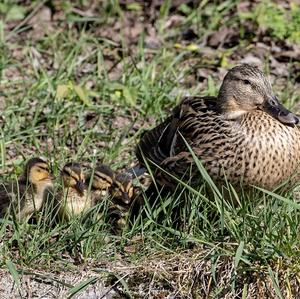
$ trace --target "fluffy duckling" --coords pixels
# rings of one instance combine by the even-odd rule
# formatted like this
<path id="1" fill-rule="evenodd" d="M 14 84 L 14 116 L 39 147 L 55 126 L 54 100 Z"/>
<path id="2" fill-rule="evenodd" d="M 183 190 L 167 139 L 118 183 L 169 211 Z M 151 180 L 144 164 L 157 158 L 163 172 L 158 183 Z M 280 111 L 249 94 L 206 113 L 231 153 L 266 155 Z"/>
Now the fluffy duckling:
<path id="1" fill-rule="evenodd" d="M 2 217 L 8 213 L 15 213 L 18 220 L 22 221 L 30 218 L 34 212 L 40 210 L 44 202 L 50 194 L 53 187 L 53 183 L 48 164 L 46 160 L 42 158 L 36 157 L 29 160 L 26 164 L 24 172 L 17 182 L 13 182 L 7 185 L 2 185 L 0 189 L 0 217 Z"/>
<path id="2" fill-rule="evenodd" d="M 135 192 L 131 176 L 125 173 L 120 173 L 115 176 L 114 183 L 110 189 L 110 193 L 112 197 L 112 204 L 108 210 L 109 219 L 113 224 L 118 231 L 126 226 L 126 219 L 128 216 L 131 205 L 134 199 Z"/>
<path id="3" fill-rule="evenodd" d="M 125 173 L 120 173 L 115 176 L 114 183 L 111 188 L 111 192 L 112 198 L 115 203 L 124 207 L 128 207 L 132 201 L 134 196 L 134 188 L 131 176 Z"/>
<path id="4" fill-rule="evenodd" d="M 81 165 L 78 163 L 70 162 L 65 165 L 62 170 L 61 173 L 63 189 L 59 194 L 60 200 L 59 198 L 60 203 L 59 212 L 60 216 L 64 219 L 69 219 L 74 216 L 79 215 L 87 210 L 93 206 L 93 202 L 90 196 L 87 191 L 85 183 L 85 177 Z"/>

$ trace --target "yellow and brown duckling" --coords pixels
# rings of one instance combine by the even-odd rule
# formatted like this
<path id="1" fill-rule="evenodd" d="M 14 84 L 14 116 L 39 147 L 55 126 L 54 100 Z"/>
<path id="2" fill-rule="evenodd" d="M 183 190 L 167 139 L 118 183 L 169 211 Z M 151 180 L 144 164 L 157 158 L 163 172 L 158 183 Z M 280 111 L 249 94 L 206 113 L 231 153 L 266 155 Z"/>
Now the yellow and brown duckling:
<path id="1" fill-rule="evenodd" d="M 134 189 L 132 177 L 126 173 L 120 173 L 115 175 L 114 181 L 110 191 L 113 201 L 117 204 L 126 207 L 128 207 L 131 203 L 134 197 L 135 193 L 135 189 Z"/>
<path id="2" fill-rule="evenodd" d="M 112 224 L 114 232 L 117 229 L 123 228 L 125 225 L 128 212 L 131 206 L 134 194 L 134 189 L 132 183 L 132 179 L 130 175 L 124 174 L 117 174 L 108 166 L 104 164 L 97 164 L 94 170 L 90 174 L 87 180 L 87 187 L 90 188 L 91 196 L 95 204 L 102 202 L 104 199 L 108 199 L 107 213 L 109 222 Z"/>
<path id="3" fill-rule="evenodd" d="M 98 201 L 105 196 L 108 195 L 112 198 L 114 203 L 119 204 L 125 206 L 130 204 L 134 195 L 134 188 L 132 182 L 132 177 L 126 173 L 122 174 L 117 174 L 108 166 L 104 164 L 98 164 L 92 172 L 87 180 L 88 185 L 91 185 L 91 191 L 97 199 L 98 196 Z"/>
<path id="4" fill-rule="evenodd" d="M 7 185 L 2 185 L 0 191 L 0 217 L 3 217 L 6 213 L 15 214 L 18 220 L 28 220 L 35 211 L 39 211 L 48 196 L 51 196 L 53 185 L 53 179 L 50 172 L 48 162 L 43 158 L 36 157 L 29 160 L 26 164 L 24 172 L 17 182 L 13 182 Z"/>
<path id="5" fill-rule="evenodd" d="M 117 230 L 123 229 L 126 225 L 128 216 L 135 196 L 135 189 L 133 185 L 132 177 L 126 173 L 120 173 L 115 175 L 114 181 L 112 186 L 110 189 L 111 198 L 112 204 L 108 207 L 109 222 L 110 220 Z"/>
<path id="6" fill-rule="evenodd" d="M 83 213 L 94 205 L 93 201 L 87 191 L 85 183 L 85 176 L 82 168 L 80 164 L 74 162 L 70 162 L 65 165 L 61 171 L 62 185 L 62 190 L 59 195 L 59 211 L 60 217 L 67 220 L 75 216 Z"/>
<path id="7" fill-rule="evenodd" d="M 256 67 L 246 64 L 233 67 L 225 76 L 217 97 L 185 97 L 165 121 L 143 135 L 137 149 L 137 156 L 141 166 L 145 166 L 144 157 L 155 170 L 155 177 L 159 185 L 174 189 L 177 184 L 167 173 L 171 174 L 190 182 L 194 185 L 201 183 L 201 176 L 193 157 L 187 145 L 203 163 L 207 171 L 214 180 L 223 183 L 226 176 L 227 181 L 233 185 L 256 186 L 268 189 L 276 188 L 280 184 L 292 178 L 291 185 L 299 180 L 300 148 L 300 131 L 296 125 L 299 121 L 297 117 L 283 106 L 273 92 L 270 82 L 264 74 Z M 159 165 L 165 172 L 154 166 L 154 164 Z"/>

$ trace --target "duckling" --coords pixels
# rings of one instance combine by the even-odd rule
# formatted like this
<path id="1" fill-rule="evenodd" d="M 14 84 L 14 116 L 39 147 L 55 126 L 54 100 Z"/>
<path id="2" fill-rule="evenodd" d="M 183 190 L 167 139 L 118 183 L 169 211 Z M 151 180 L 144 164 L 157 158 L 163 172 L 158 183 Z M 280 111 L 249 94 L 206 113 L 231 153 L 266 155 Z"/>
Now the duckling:
<path id="1" fill-rule="evenodd" d="M 115 176 L 115 178 L 113 184 L 110 191 L 113 200 L 116 204 L 127 207 L 132 202 L 135 192 L 132 180 L 132 177 L 126 173 L 120 173 Z"/>
<path id="2" fill-rule="evenodd" d="M 282 183 L 290 180 L 291 185 L 299 181 L 300 147 L 300 132 L 296 125 L 299 121 L 298 117 L 283 106 L 273 92 L 271 84 L 267 77 L 257 68 L 246 63 L 232 68 L 226 75 L 221 86 L 217 97 L 185 97 L 165 121 L 143 135 L 136 150 L 137 157 L 141 166 L 150 165 L 154 171 L 154 175 L 158 185 L 174 190 L 178 183 L 169 174 L 173 175 L 196 186 L 200 184 L 202 179 L 190 149 L 203 164 L 210 176 L 217 182 L 222 183 L 226 180 L 233 185 L 254 186 L 272 190 Z"/>
<path id="3" fill-rule="evenodd" d="M 65 165 L 62 170 L 61 173 L 63 189 L 59 194 L 59 203 L 60 201 L 59 212 L 61 218 L 69 220 L 73 216 L 79 215 L 84 212 L 88 209 L 93 206 L 93 202 L 90 196 L 87 191 L 85 183 L 85 177 L 81 165 L 78 163 L 70 162 Z"/>
<path id="4" fill-rule="evenodd" d="M 108 210 L 109 220 L 115 225 L 117 230 L 124 228 L 126 224 L 126 220 L 128 216 L 131 205 L 134 199 L 135 194 L 135 190 L 133 185 L 132 178 L 129 174 L 125 173 L 120 173 L 115 176 L 113 185 L 110 189 L 110 193 L 112 197 L 112 205 L 109 206 Z"/>
<path id="5" fill-rule="evenodd" d="M 34 157 L 29 160 L 26 164 L 24 172 L 17 182 L 13 182 L 7 185 L 3 185 L 0 190 L 0 217 L 2 217 L 8 213 L 15 213 L 17 219 L 20 221 L 28 220 L 34 212 L 40 210 L 44 202 L 50 194 L 53 187 L 53 179 L 50 173 L 48 162 L 44 158 Z"/>

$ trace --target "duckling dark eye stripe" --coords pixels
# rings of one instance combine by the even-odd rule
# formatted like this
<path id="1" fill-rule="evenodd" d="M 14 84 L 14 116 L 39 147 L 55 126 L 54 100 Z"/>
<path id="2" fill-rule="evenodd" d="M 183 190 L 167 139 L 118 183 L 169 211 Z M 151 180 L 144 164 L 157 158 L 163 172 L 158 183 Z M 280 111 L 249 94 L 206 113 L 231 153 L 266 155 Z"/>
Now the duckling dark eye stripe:
<path id="1" fill-rule="evenodd" d="M 131 184 L 126 186 L 126 191 L 127 193 L 131 191 L 133 188 Z"/>
<path id="2" fill-rule="evenodd" d="M 124 192 L 124 186 L 120 183 L 116 182 L 116 185 L 118 189 L 122 192 Z"/>
<path id="3" fill-rule="evenodd" d="M 48 164 L 43 162 L 38 162 L 40 163 L 36 163 L 35 166 L 39 168 L 44 170 L 48 170 L 49 168 Z"/>
<path id="4" fill-rule="evenodd" d="M 110 183 L 112 183 L 112 181 L 110 177 L 106 176 L 101 173 L 99 173 L 95 172 L 94 175 L 96 177 L 100 179 L 102 179 L 107 182 Z"/>
<path id="5" fill-rule="evenodd" d="M 74 177 L 68 170 L 64 169 L 63 172 L 64 173 L 70 177 L 77 181 L 79 180 L 78 177 Z"/>
<path id="6" fill-rule="evenodd" d="M 50 168 L 46 167 L 39 166 L 37 167 L 43 170 L 48 171 L 49 169 Z"/>
<path id="7" fill-rule="evenodd" d="M 70 176 L 71 176 L 71 173 L 65 169 L 64 168 L 62 172 L 67 175 Z"/>

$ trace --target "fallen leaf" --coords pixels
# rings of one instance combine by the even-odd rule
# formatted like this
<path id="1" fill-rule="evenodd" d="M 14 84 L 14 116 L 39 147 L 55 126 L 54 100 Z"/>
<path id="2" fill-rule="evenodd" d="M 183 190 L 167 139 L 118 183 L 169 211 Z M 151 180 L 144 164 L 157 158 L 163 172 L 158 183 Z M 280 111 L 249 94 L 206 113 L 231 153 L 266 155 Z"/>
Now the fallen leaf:
<path id="1" fill-rule="evenodd" d="M 209 38 L 207 44 L 211 47 L 216 48 L 223 45 L 223 44 L 227 42 L 236 34 L 233 28 L 223 27 L 218 30 L 218 31 L 213 33 Z"/>
<path id="2" fill-rule="evenodd" d="M 73 88 L 75 92 L 83 103 L 88 106 L 90 105 L 90 103 L 87 92 L 80 86 L 78 85 L 74 85 Z"/>
<path id="3" fill-rule="evenodd" d="M 13 5 L 7 13 L 6 18 L 7 22 L 8 21 L 22 20 L 25 16 L 25 10 L 22 6 L 14 5 Z"/>
<path id="4" fill-rule="evenodd" d="M 58 85 L 56 91 L 56 96 L 58 99 L 62 99 L 67 97 L 69 93 L 69 86 L 67 85 Z"/>

